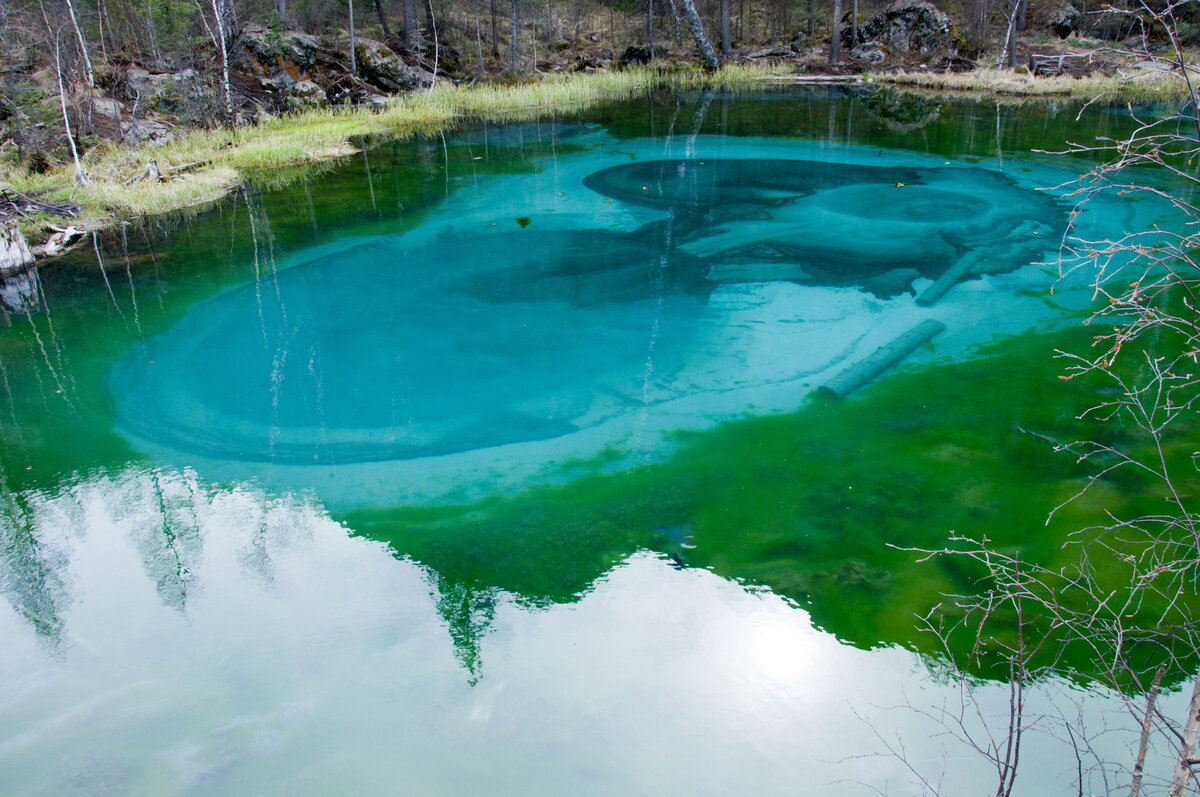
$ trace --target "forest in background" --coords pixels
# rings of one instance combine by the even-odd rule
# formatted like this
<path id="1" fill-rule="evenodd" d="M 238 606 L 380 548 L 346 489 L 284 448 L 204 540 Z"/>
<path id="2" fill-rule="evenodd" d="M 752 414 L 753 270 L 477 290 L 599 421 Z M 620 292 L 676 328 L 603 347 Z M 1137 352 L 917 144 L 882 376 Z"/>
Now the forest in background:
<path id="1" fill-rule="evenodd" d="M 250 123 L 287 111 L 327 105 L 386 103 L 388 97 L 444 81 L 522 83 L 553 72 L 588 72 L 627 65 L 763 61 L 802 71 L 854 71 L 907 68 L 964 71 L 979 65 L 1025 65 L 1032 50 L 1085 52 L 1080 68 L 1090 71 L 1105 61 L 1092 54 L 1105 43 L 1151 45 L 1157 34 L 1147 10 L 1116 13 L 1097 0 L 1071 5 L 1059 0 L 955 0 L 938 8 L 922 0 L 666 0 L 290 0 L 6 0 L 0 3 L 0 161 L 35 172 L 72 160 L 104 139 L 131 147 L 170 140 L 176 129 Z M 907 25 L 901 45 L 867 27 L 874 16 L 884 25 Z M 1195 11 L 1189 8 L 1181 20 L 1188 39 L 1194 38 Z"/>

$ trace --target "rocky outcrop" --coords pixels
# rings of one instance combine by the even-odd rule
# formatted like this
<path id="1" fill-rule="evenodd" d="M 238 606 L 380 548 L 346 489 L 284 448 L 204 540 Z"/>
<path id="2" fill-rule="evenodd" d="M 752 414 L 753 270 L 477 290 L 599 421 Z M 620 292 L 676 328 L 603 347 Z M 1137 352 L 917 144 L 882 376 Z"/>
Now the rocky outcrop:
<path id="1" fill-rule="evenodd" d="M 391 92 L 413 89 L 433 82 L 433 75 L 421 69 L 408 65 L 392 50 L 381 42 L 369 39 L 358 38 L 354 49 L 360 77 L 380 89 Z"/>
<path id="2" fill-rule="evenodd" d="M 1048 21 L 1048 25 L 1052 32 L 1061 39 L 1065 40 L 1073 33 L 1078 33 L 1081 17 L 1080 13 L 1072 4 L 1067 4 L 1055 10 L 1051 15 Z"/>
<path id="3" fill-rule="evenodd" d="M 358 72 L 352 72 L 350 54 L 312 35 L 291 31 L 275 31 L 256 25 L 247 25 L 241 34 L 242 69 L 259 82 L 263 90 L 276 97 L 281 106 L 291 108 L 309 107 L 335 102 L 372 102 L 377 92 L 392 93 L 415 89 L 433 82 L 435 77 L 420 64 L 409 63 L 383 42 L 367 38 L 356 38 L 353 60 Z"/>
<path id="4" fill-rule="evenodd" d="M 289 65 L 297 72 L 309 70 L 315 66 L 322 55 L 338 55 L 322 47 L 317 37 L 306 33 L 291 31 L 275 31 L 259 25 L 249 24 L 243 30 L 240 41 L 252 58 L 261 65 L 277 66 L 286 71 Z M 299 79 L 299 74 L 295 74 L 295 79 Z"/>
<path id="5" fill-rule="evenodd" d="M 204 93 L 198 73 L 192 69 L 186 69 L 173 73 L 151 73 L 144 69 L 132 68 L 125 73 L 124 82 L 127 98 L 136 102 L 140 110 L 177 114 L 186 113 L 188 106 Z"/>
<path id="6" fill-rule="evenodd" d="M 883 64 L 887 59 L 887 53 L 878 42 L 868 42 L 858 45 L 851 49 L 849 53 L 851 59 L 873 65 Z"/>
<path id="7" fill-rule="evenodd" d="M 298 110 L 329 105 L 328 97 L 324 89 L 311 80 L 305 79 L 294 83 L 286 89 L 287 103 L 290 108 Z"/>
<path id="8" fill-rule="evenodd" d="M 858 42 L 851 42 L 849 29 L 842 33 L 850 50 L 862 49 L 864 54 L 870 53 L 872 58 L 878 58 L 877 51 L 887 54 L 913 54 L 922 56 L 958 54 L 965 46 L 965 41 L 951 23 L 948 16 L 927 0 L 895 0 L 859 27 Z"/>
<path id="9" fill-rule="evenodd" d="M 137 146 L 143 143 L 159 144 L 167 142 L 174 138 L 171 126 L 165 122 L 155 119 L 138 119 L 121 123 L 122 141 L 129 146 Z"/>

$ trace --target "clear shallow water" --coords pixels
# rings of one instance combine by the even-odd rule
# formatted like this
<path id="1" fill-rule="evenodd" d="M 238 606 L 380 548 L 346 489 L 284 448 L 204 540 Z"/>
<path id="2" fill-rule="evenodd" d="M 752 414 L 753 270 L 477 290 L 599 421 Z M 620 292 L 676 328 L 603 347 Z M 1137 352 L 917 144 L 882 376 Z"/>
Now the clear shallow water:
<path id="1" fill-rule="evenodd" d="M 879 299 L 878 308 L 847 307 L 841 315 L 861 336 L 888 301 L 970 256 L 990 273 L 1003 273 L 1043 258 L 1065 228 L 1066 210 L 1051 199 L 985 169 L 915 168 L 912 158 L 874 155 L 848 150 L 839 162 L 763 157 L 649 160 L 587 171 L 614 159 L 601 136 L 577 135 L 573 140 L 591 142 L 590 153 L 556 158 L 554 186 L 540 173 L 504 183 L 504 195 L 524 198 L 561 186 L 549 208 L 533 202 L 532 217 L 497 217 L 522 211 L 525 203 L 447 206 L 433 244 L 413 234 L 355 238 L 342 248 L 288 262 L 272 280 L 233 290 L 195 308 L 167 333 L 146 343 L 110 377 L 123 425 L 135 435 L 191 453 L 227 460 L 338 464 L 435 456 L 562 436 L 623 413 L 707 388 L 727 389 L 742 376 L 720 342 L 732 320 L 727 297 L 741 286 L 806 286 L 824 302 L 845 301 L 847 292 L 828 289 L 858 287 L 851 296 Z M 858 351 L 812 327 L 811 300 L 795 290 L 782 320 L 806 346 L 827 346 L 826 360 L 858 358 Z M 696 152 L 774 153 L 779 145 L 752 141 L 692 143 Z M 496 185 L 478 191 L 498 201 Z M 654 158 L 641 144 L 632 157 Z M 660 212 L 648 220 L 641 206 Z"/>
<path id="2" fill-rule="evenodd" d="M 1059 183 L 1076 165 L 1003 149 L 1002 129 L 1050 125 L 1038 112 L 981 119 L 979 106 L 946 106 L 901 133 L 879 99 L 799 95 L 740 104 L 669 100 L 598 113 L 597 122 L 511 125 L 371 150 L 321 178 L 274 194 L 249 191 L 208 217 L 144 239 L 133 229 L 41 278 L 10 304 L 0 351 L 6 396 L 1 630 L 0 765 L 17 793 L 358 792 L 596 794 L 795 793 L 798 782 L 818 793 L 921 793 L 910 771 L 887 748 L 898 739 L 921 770 L 959 794 L 987 778 L 987 766 L 913 710 L 960 701 L 959 685 L 933 679 L 911 616 L 957 587 L 962 575 L 915 567 L 886 544 L 934 544 L 951 527 L 1025 539 L 1080 476 L 1010 429 L 1069 430 L 1074 405 L 1040 398 L 1055 368 L 1033 368 L 1037 340 L 991 360 L 953 365 L 998 334 L 1069 325 L 1087 297 L 1066 284 L 1050 297 L 1051 269 L 1028 265 L 1052 249 L 1067 208 L 1035 188 Z M 801 408 L 810 389 L 925 317 L 946 322 L 947 331 L 913 359 L 927 368 L 835 409 Z M 1070 749 L 1047 737 L 1028 747 L 1028 793 L 1060 794 L 1073 788 Z M 1129 724 L 1113 697 L 1053 680 L 1038 686 L 1037 706 L 1083 704 L 1090 728 Z M 924 309 L 913 298 L 949 265 L 969 255 L 987 272 Z M 1156 209 L 1113 204 L 1080 219 L 1094 231 L 1150 221 Z M 989 715 L 1006 712 L 1007 688 L 980 688 Z M 1111 733 L 1098 750 L 1121 761 L 1128 738 Z M 780 415 L 710 430 L 743 414 Z"/>

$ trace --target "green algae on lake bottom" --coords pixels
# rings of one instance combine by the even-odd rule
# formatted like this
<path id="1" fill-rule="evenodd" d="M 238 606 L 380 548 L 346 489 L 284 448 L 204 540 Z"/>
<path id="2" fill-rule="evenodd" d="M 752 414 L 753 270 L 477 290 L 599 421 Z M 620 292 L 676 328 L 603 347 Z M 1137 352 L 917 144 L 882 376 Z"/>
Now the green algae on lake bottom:
<path id="1" fill-rule="evenodd" d="M 1077 417 L 1101 401 L 1109 387 L 1101 375 L 1064 381 L 1055 350 L 1086 350 L 1097 332 L 1093 326 L 1000 341 L 977 358 L 896 373 L 849 402 L 813 399 L 797 412 L 728 422 L 713 431 L 681 433 L 683 445 L 669 460 L 613 473 L 594 473 L 563 484 L 464 505 L 364 509 L 343 515 L 346 525 L 425 565 L 464 594 L 504 590 L 534 604 L 577 601 L 613 566 L 639 549 L 652 549 L 687 567 L 702 567 L 728 578 L 759 584 L 807 607 L 818 625 L 859 646 L 899 643 L 939 655 L 938 641 L 913 625 L 951 594 L 975 594 L 988 588 L 986 573 L 956 557 L 926 557 L 913 549 L 942 550 L 953 531 L 1045 567 L 1070 569 L 1078 549 L 1066 543 L 1073 534 L 1116 518 L 1148 514 L 1161 506 L 1161 485 L 1134 470 L 1111 471 L 1083 497 L 1049 514 L 1082 489 L 1091 471 L 1047 442 L 1101 437 L 1113 445 L 1145 446 L 1137 431 L 1116 420 L 1101 428 Z M 1093 559 L 1108 587 L 1122 589 L 1129 577 L 1117 559 Z M 1093 670 L 1087 650 L 1079 649 L 1060 664 L 1085 676 Z M 1148 601 L 1132 619 L 1163 621 L 1164 602 Z M 1187 438 L 1191 424 L 1172 430 L 1172 439 Z M 1188 452 L 1178 450 L 1174 466 L 1187 466 Z M 1173 677 L 1183 677 L 1190 664 L 1179 661 Z M 987 671 L 996 661 L 976 662 Z"/>

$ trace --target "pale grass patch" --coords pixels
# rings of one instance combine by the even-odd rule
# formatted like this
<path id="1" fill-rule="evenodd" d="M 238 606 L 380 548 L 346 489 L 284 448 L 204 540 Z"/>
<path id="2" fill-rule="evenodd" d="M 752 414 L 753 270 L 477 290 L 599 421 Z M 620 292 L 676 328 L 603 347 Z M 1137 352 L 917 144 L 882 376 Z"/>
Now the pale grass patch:
<path id="1" fill-rule="evenodd" d="M 109 144 L 96 147 L 85 156 L 83 165 L 90 179 L 85 186 L 73 186 L 73 169 L 61 167 L 42 175 L 31 175 L 9 165 L 0 166 L 0 184 L 25 192 L 45 192 L 50 199 L 75 201 L 81 208 L 79 223 L 96 226 L 112 220 L 161 213 L 211 201 L 236 188 L 252 173 L 259 176 L 274 171 L 273 185 L 286 173 L 297 179 L 306 173 L 293 167 L 319 163 L 358 151 L 354 138 L 376 134 L 399 138 L 419 133 L 433 133 L 465 118 L 509 119 L 522 114 L 559 109 L 577 109 L 608 100 L 628 97 L 648 87 L 750 89 L 771 74 L 764 66 L 730 66 L 710 75 L 695 69 L 633 69 L 574 75 L 546 75 L 537 80 L 514 86 L 485 85 L 468 87 L 443 84 L 397 98 L 380 111 L 364 107 L 316 109 L 284 115 L 256 125 L 227 129 L 190 131 L 165 144 L 132 150 Z M 130 181 L 142 172 L 149 157 L 169 179 L 160 182 Z"/>
<path id="2" fill-rule="evenodd" d="M 1130 99 L 1176 99 L 1186 96 L 1186 86 L 1176 73 L 1154 70 L 1132 69 L 1118 76 L 1094 75 L 1082 78 L 1067 76 L 1034 76 L 1025 70 L 978 69 L 972 72 L 962 73 L 901 72 L 871 74 L 867 78 L 875 82 L 915 88 L 1035 97 L 1040 96 L 1071 96 L 1085 98 L 1109 95 Z"/>

